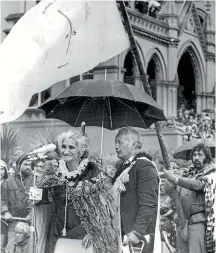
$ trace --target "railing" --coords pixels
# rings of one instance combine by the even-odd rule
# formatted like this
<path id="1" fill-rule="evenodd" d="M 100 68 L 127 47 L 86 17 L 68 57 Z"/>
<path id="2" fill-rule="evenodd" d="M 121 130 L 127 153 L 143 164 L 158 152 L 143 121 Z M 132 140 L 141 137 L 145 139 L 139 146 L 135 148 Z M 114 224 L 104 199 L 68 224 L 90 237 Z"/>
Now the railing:
<path id="1" fill-rule="evenodd" d="M 155 34 L 155 36 L 158 36 L 167 37 L 168 27 L 168 26 L 164 21 L 156 19 L 150 16 L 145 15 L 133 10 L 129 9 L 128 10 L 129 18 L 132 25 L 133 26 L 138 28 L 141 30 L 149 32 L 147 33 Z"/>

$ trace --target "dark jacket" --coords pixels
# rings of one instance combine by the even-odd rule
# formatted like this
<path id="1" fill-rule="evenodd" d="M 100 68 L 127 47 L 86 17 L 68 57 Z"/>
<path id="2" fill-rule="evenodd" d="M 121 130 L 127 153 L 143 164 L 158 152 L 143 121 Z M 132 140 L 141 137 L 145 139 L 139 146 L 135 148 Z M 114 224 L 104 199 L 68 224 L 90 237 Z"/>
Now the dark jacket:
<path id="1" fill-rule="evenodd" d="M 193 172 L 194 175 L 188 175 L 188 178 L 180 177 L 179 180 L 178 185 L 180 186 L 179 189 L 180 199 L 185 217 L 185 219 L 189 220 L 189 224 L 192 224 L 200 222 L 204 222 L 206 221 L 205 212 L 205 199 L 204 184 L 199 180 L 195 178 L 196 174 L 196 171 Z"/>
<path id="2" fill-rule="evenodd" d="M 18 174 L 14 176 L 11 176 L 2 183 L 1 188 L 1 212 L 2 214 L 7 211 L 11 213 L 12 216 L 21 217 L 25 217 L 29 214 L 31 213 L 32 203 L 31 199 L 30 201 L 29 198 L 27 191 L 28 192 L 30 186 L 33 186 L 33 176 L 29 176 L 28 178 L 23 179 L 24 187 Z"/>
<path id="3" fill-rule="evenodd" d="M 131 231 L 135 231 L 143 235 L 153 233 L 155 232 L 156 219 L 157 215 L 158 198 L 159 180 L 158 174 L 156 168 L 147 160 L 141 160 L 140 158 L 132 168 L 129 173 L 129 182 L 125 185 L 126 191 L 121 193 L 121 200 L 120 205 L 122 224 L 122 228 L 124 235 Z"/>
<path id="4" fill-rule="evenodd" d="M 7 246 L 6 245 L 5 253 L 30 253 L 32 252 L 30 246 L 29 237 L 25 239 L 22 243 L 18 244 L 15 239 L 14 237 L 11 242 L 10 240 Z"/>

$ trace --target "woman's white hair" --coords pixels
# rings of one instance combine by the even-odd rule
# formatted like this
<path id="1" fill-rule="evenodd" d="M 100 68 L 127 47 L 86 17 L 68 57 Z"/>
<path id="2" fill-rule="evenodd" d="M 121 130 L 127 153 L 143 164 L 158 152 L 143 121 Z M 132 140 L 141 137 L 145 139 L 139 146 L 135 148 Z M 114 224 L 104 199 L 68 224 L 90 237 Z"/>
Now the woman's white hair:
<path id="1" fill-rule="evenodd" d="M 26 223 L 22 222 L 18 222 L 16 226 L 15 225 L 15 230 L 18 229 L 22 230 L 27 236 L 30 236 L 30 226 Z"/>
<path id="2" fill-rule="evenodd" d="M 71 131 L 71 130 L 67 132 L 64 132 L 57 137 L 57 141 L 59 150 L 62 144 L 65 139 L 72 139 L 76 142 L 80 157 L 82 157 L 83 154 L 89 151 L 89 139 L 85 136 L 84 136 L 78 131 Z"/>

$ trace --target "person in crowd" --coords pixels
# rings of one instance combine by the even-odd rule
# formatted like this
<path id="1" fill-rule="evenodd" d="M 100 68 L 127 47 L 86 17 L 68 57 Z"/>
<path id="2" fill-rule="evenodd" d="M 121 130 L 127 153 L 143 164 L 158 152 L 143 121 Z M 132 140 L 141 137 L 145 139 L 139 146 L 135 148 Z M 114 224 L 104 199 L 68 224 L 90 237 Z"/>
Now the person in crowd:
<path id="1" fill-rule="evenodd" d="M 142 253 L 146 252 L 150 253 L 153 252 L 154 244 L 154 236 L 158 205 L 159 179 L 157 170 L 150 157 L 145 152 L 141 152 L 142 145 L 139 133 L 135 130 L 129 127 L 124 127 L 119 130 L 115 139 L 115 147 L 117 156 L 121 161 L 117 166 L 117 171 L 113 181 L 118 182 L 119 177 L 124 185 L 120 198 L 120 210 L 122 227 L 121 228 L 122 236 L 128 238 L 124 241 L 124 245 L 130 244 L 131 245 L 139 244 L 141 240 L 145 240 L 146 236 L 151 239 L 146 243 Z"/>
<path id="2" fill-rule="evenodd" d="M 11 176 L 2 182 L 1 187 L 1 214 L 5 221 L 8 222 L 8 241 L 15 236 L 14 229 L 18 221 L 12 219 L 13 216 L 17 217 L 26 218 L 26 220 L 30 222 L 31 220 L 32 203 L 29 199 L 29 189 L 33 184 L 33 178 L 31 166 L 31 161 L 25 161 L 20 164 L 22 157 L 16 161 L 17 168 L 15 176 Z"/>
<path id="3" fill-rule="evenodd" d="M 10 167 L 8 171 L 8 174 L 12 176 L 15 174 L 16 167 L 16 163 L 14 162 Z"/>
<path id="4" fill-rule="evenodd" d="M 205 138 L 214 138 L 214 131 L 212 129 L 212 125 L 211 127 L 212 123 L 211 118 L 209 116 L 205 115 L 202 119 L 202 124 L 201 122 L 199 133 L 200 133 L 200 137 Z"/>
<path id="5" fill-rule="evenodd" d="M 183 137 L 185 138 L 183 138 L 185 142 L 186 141 L 190 141 L 192 138 L 192 127 L 188 124 L 184 126 L 185 133 Z"/>
<path id="6" fill-rule="evenodd" d="M 7 227 L 8 226 L 7 223 L 4 221 L 6 220 L 1 219 L 1 248 L 4 248 L 6 246 L 7 240 L 7 232 L 8 234 Z M 1 185 L 2 183 L 2 182 L 6 180 L 8 177 L 7 164 L 2 160 L 0 160 L 0 165 L 1 181 Z M 1 206 L 2 208 L 2 205 Z"/>
<path id="7" fill-rule="evenodd" d="M 189 117 L 189 124 L 190 126 L 193 125 L 194 118 L 193 114 L 190 114 Z"/>
<path id="8" fill-rule="evenodd" d="M 201 143 L 194 147 L 191 153 L 193 166 L 192 164 L 187 171 L 184 172 L 182 176 L 171 170 L 164 170 L 164 175 L 167 180 L 172 183 L 170 187 L 166 186 L 166 191 L 176 204 L 176 197 L 181 205 L 183 212 L 185 226 L 183 228 L 180 224 L 181 214 L 179 214 L 177 208 L 178 219 L 176 219 L 177 227 L 177 243 L 178 253 L 197 253 L 214 252 L 215 248 L 213 237 L 214 237 L 214 228 L 213 224 L 214 216 L 213 204 L 215 200 L 215 177 L 216 179 L 215 165 L 211 163 L 212 159 L 211 153 L 208 147 Z"/>
<path id="9" fill-rule="evenodd" d="M 176 242 L 176 226 L 174 220 L 174 212 L 170 207 L 166 206 L 161 206 L 160 211 L 160 223 L 161 239 L 163 248 L 162 252 L 165 253 L 171 252 L 172 253 L 176 253 L 176 247 L 177 249 Z"/>
<path id="10" fill-rule="evenodd" d="M 198 133 L 198 128 L 196 124 L 193 124 L 192 127 L 192 138 L 194 139 L 198 139 L 199 138 Z"/>
<path id="11" fill-rule="evenodd" d="M 16 224 L 14 231 L 15 236 L 9 242 L 5 250 L 5 253 L 30 253 L 32 252 L 30 246 L 30 227 L 27 223 L 21 222 L 20 222 Z"/>
<path id="12" fill-rule="evenodd" d="M 111 214 L 111 209 L 109 213 L 109 207 L 108 202 L 112 203 L 109 195 L 110 184 L 106 186 L 106 179 L 103 172 L 99 170 L 97 166 L 88 160 L 88 148 L 89 142 L 87 136 L 82 136 L 80 132 L 74 131 L 68 131 L 58 136 L 58 147 L 62 158 L 58 161 L 58 169 L 52 165 L 47 167 L 45 163 L 44 174 L 41 181 L 37 186 L 47 188 L 53 187 L 53 191 L 54 211 L 52 216 L 47 241 L 45 253 L 53 253 L 58 239 L 62 237 L 72 239 L 83 240 L 83 246 L 87 247 L 91 244 L 93 248 L 98 250 L 95 252 L 108 253 L 117 252 L 118 242 L 118 235 L 116 230 L 113 226 Z M 88 219 L 85 217 L 91 217 Z"/>
<path id="13" fill-rule="evenodd" d="M 36 244 L 36 252 L 34 253 L 45 253 L 45 251 L 47 236 L 49 226 L 52 215 L 53 208 L 52 201 L 52 194 L 49 189 L 42 189 L 42 199 L 39 201 L 34 201 L 34 212 L 35 216 L 34 219 L 35 223 L 36 239 L 37 239 Z M 41 177 L 43 177 L 44 167 L 45 163 L 49 163 L 50 161 L 43 159 L 39 159 L 37 160 L 32 162 L 32 168 L 36 180 L 35 179 L 36 186 L 35 184 L 36 188 L 38 184 L 41 180 Z M 53 165 L 56 160 L 57 165 L 55 166 L 58 167 L 58 164 L 57 153 L 55 161 L 52 161 Z"/>
<path id="14" fill-rule="evenodd" d="M 184 111 L 184 117 L 185 121 L 184 124 L 190 123 L 189 122 L 189 112 L 186 108 Z"/>

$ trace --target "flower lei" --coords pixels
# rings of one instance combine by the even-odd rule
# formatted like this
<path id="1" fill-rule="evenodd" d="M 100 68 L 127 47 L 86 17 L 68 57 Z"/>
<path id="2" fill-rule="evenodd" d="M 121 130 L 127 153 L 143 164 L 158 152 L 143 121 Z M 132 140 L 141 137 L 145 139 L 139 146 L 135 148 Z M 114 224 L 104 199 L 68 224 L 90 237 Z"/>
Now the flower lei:
<path id="1" fill-rule="evenodd" d="M 74 186 L 77 180 L 80 179 L 81 175 L 83 175 L 89 162 L 90 161 L 86 158 L 87 159 L 83 159 L 76 170 L 72 171 L 66 173 L 65 178 L 69 181 L 68 186 Z"/>
<path id="2" fill-rule="evenodd" d="M 52 164 L 49 165 L 50 168 L 48 168 L 39 184 L 40 187 L 44 188 L 57 186 L 62 185 L 69 181 L 72 181 L 68 184 L 71 184 L 71 186 L 82 177 L 83 173 L 84 175 L 89 161 L 88 161 L 87 157 L 86 159 L 83 159 L 79 165 L 76 170 L 69 172 L 64 161 L 65 160 L 61 160 L 60 159 L 58 168 L 56 170 L 52 170 Z"/>

